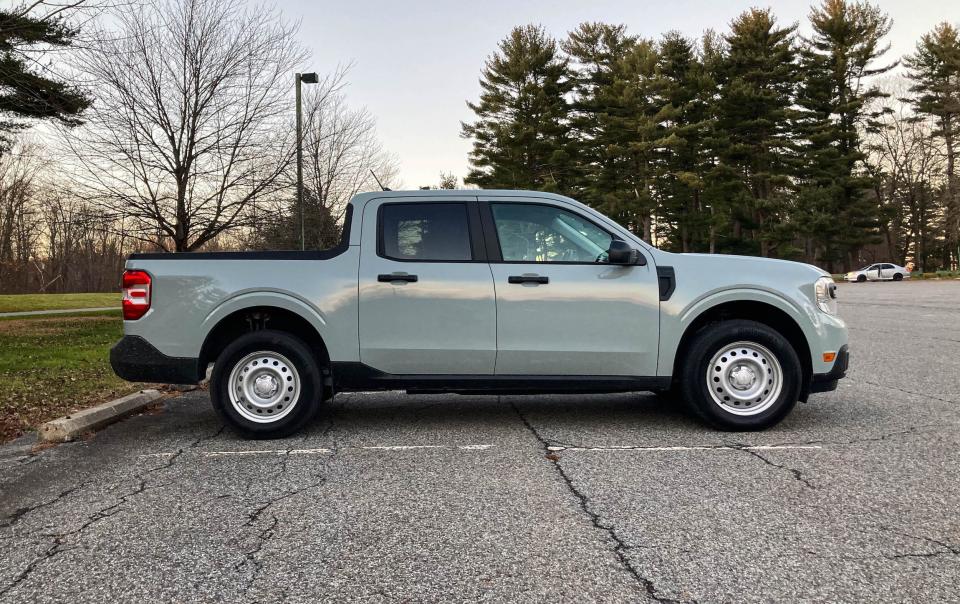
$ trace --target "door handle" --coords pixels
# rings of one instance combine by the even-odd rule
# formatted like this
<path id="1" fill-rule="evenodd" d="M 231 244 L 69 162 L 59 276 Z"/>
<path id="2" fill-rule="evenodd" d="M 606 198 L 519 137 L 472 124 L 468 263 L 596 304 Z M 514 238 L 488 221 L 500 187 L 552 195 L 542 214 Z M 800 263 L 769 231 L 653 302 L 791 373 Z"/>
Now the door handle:
<path id="1" fill-rule="evenodd" d="M 398 281 L 403 282 L 418 282 L 418 276 L 414 274 L 398 273 L 393 273 L 391 274 L 379 274 L 377 278 L 378 282 L 394 282 Z"/>
<path id="2" fill-rule="evenodd" d="M 549 277 L 536 275 L 514 275 L 512 276 L 508 276 L 508 283 L 513 284 L 533 283 L 540 284 L 549 284 Z"/>

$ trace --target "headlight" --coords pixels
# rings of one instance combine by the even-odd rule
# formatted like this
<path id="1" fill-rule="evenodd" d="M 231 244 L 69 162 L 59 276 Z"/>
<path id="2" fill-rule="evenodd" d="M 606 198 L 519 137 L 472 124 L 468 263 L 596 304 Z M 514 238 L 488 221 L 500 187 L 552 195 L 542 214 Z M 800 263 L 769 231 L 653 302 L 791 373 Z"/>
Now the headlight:
<path id="1" fill-rule="evenodd" d="M 837 314 L 838 309 L 837 300 L 837 287 L 832 278 L 825 276 L 818 279 L 815 284 L 815 295 L 817 304 L 822 311 L 831 314 Z"/>

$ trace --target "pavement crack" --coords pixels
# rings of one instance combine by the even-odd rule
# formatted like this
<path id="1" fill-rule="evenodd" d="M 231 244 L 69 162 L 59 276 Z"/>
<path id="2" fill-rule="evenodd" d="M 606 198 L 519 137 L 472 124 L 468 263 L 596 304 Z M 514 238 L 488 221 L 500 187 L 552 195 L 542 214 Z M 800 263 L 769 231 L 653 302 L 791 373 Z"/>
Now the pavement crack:
<path id="1" fill-rule="evenodd" d="M 800 482 L 808 488 L 816 490 L 818 488 L 806 478 L 800 470 L 776 463 L 766 457 L 754 449 L 744 445 L 737 445 L 733 447 L 747 453 L 759 459 L 768 465 L 776 468 L 790 472 L 793 476 L 795 480 Z"/>
<path id="2" fill-rule="evenodd" d="M 567 489 L 576 499 L 581 510 L 595 528 L 605 533 L 614 544 L 613 551 L 617 557 L 622 568 L 633 577 L 636 582 L 644 589 L 649 598 L 657 602 L 668 604 L 675 604 L 681 602 L 688 602 L 695 603 L 695 600 L 679 600 L 662 595 L 656 587 L 652 580 L 642 575 L 640 571 L 627 556 L 627 552 L 634 547 L 629 545 L 617 534 L 615 526 L 603 522 L 599 514 L 592 509 L 588 498 L 573 482 L 560 463 L 560 456 L 553 450 L 551 442 L 544 438 L 533 424 L 528 420 L 514 403 L 509 403 L 526 428 L 537 440 L 543 447 L 547 458 L 565 484 Z"/>
<path id="3" fill-rule="evenodd" d="M 0 528 L 7 528 L 12 526 L 18 522 L 25 516 L 33 511 L 47 507 L 54 504 L 73 493 L 92 483 L 92 479 L 77 484 L 67 489 L 62 491 L 56 496 L 50 499 L 34 505 L 19 508 L 5 518 L 0 524 Z"/>
<path id="4" fill-rule="evenodd" d="M 146 480 L 141 478 L 137 487 L 131 491 L 120 496 L 119 501 L 100 509 L 88 516 L 84 523 L 77 528 L 66 532 L 46 536 L 54 538 L 50 547 L 32 561 L 9 583 L 0 589 L 0 596 L 4 595 L 16 587 L 30 576 L 37 568 L 65 551 L 64 545 L 70 537 L 81 536 L 89 528 L 95 524 L 118 513 L 126 502 L 131 498 L 147 490 Z"/>
<path id="5" fill-rule="evenodd" d="M 241 573 L 246 566 L 251 568 L 250 576 L 244 587 L 244 595 L 249 591 L 256 581 L 263 567 L 263 563 L 258 556 L 268 541 L 274 537 L 279 521 L 277 514 L 270 513 L 270 523 L 258 531 L 255 537 L 255 543 L 253 547 L 243 552 L 243 558 L 234 565 L 234 571 Z M 311 483 L 279 495 L 267 501 L 249 513 L 247 519 L 244 523 L 244 528 L 254 527 L 271 507 L 283 501 L 310 489 L 322 486 L 327 480 L 321 476 L 316 476 L 317 480 Z M 289 458 L 289 452 L 282 457 Z"/>
<path id="6" fill-rule="evenodd" d="M 950 543 L 922 535 L 916 535 L 898 530 L 888 526 L 880 525 L 879 529 L 912 539 L 927 543 L 939 549 L 935 551 L 923 552 L 907 552 L 892 554 L 885 554 L 884 557 L 890 559 L 917 558 L 934 558 L 945 555 L 960 555 L 960 546 L 954 545 Z"/>
<path id="7" fill-rule="evenodd" d="M 912 395 L 947 403 L 955 404 L 960 403 L 960 401 L 948 399 L 931 395 L 931 394 L 918 392 L 895 387 L 866 380 L 857 380 L 856 378 L 850 381 L 863 383 L 868 385 Z"/>

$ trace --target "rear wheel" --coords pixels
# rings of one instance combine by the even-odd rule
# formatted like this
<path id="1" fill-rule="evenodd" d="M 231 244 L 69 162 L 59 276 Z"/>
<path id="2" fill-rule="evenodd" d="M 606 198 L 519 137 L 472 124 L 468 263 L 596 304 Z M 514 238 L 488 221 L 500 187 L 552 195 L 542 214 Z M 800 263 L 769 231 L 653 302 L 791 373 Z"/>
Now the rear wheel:
<path id="1" fill-rule="evenodd" d="M 893 277 L 893 280 L 896 281 L 902 281 L 903 279 L 903 274 L 899 273 L 895 273 Z"/>
<path id="2" fill-rule="evenodd" d="M 316 414 L 321 402 L 323 391 L 322 377 L 313 353 L 303 341 L 285 332 L 269 330 L 262 330 L 245 334 L 226 347 L 217 360 L 211 378 L 211 398 L 214 408 L 226 422 L 243 437 L 256 439 L 281 438 L 296 432 Z"/>
<path id="3" fill-rule="evenodd" d="M 792 410 L 799 397 L 802 378 L 802 368 L 796 353 L 791 345 L 781 334 L 764 324 L 746 320 L 731 320 L 709 325 L 695 335 L 682 369 L 680 383 L 684 400 L 698 416 L 718 429 L 737 431 L 761 430 L 777 424 Z"/>

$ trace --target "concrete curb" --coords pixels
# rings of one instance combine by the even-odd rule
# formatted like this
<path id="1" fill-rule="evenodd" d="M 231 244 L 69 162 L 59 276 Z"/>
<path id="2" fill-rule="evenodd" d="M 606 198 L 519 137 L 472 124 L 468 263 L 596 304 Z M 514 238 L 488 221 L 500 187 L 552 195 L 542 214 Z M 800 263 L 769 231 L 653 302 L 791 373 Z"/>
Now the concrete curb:
<path id="1" fill-rule="evenodd" d="M 73 440 L 85 432 L 99 428 L 119 420 L 126 416 L 137 412 L 163 396 L 161 392 L 151 389 L 140 391 L 61 418 L 55 419 L 40 426 L 38 435 L 40 440 L 46 442 L 65 442 Z"/>

